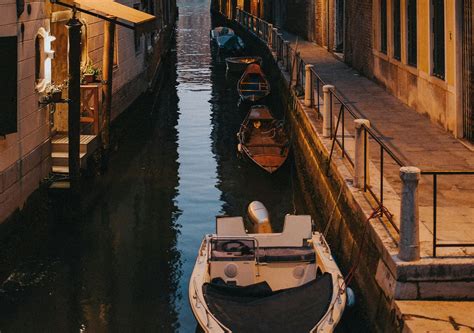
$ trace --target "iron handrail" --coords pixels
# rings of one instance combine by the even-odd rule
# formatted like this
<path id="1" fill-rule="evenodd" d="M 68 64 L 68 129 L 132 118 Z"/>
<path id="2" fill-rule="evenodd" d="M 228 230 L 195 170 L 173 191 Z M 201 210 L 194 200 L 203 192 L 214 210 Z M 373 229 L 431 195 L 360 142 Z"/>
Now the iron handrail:
<path id="1" fill-rule="evenodd" d="M 442 175 L 446 176 L 457 175 L 474 175 L 474 171 L 461 171 L 463 170 L 455 171 L 432 170 L 428 171 L 421 171 L 422 175 L 429 175 L 433 176 L 433 191 L 432 189 L 433 197 L 433 236 L 432 245 L 433 257 L 437 257 L 437 248 L 442 247 L 474 247 L 474 243 L 446 243 L 438 244 L 437 239 L 437 224 L 438 220 L 437 216 L 438 206 L 437 202 L 438 192 L 438 188 L 437 184 L 438 176 Z"/>

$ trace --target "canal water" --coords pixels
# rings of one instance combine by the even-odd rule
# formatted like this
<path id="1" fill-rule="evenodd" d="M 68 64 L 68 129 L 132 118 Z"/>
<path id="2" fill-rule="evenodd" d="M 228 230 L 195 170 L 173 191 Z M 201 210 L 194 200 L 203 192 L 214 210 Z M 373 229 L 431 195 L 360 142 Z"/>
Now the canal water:
<path id="1" fill-rule="evenodd" d="M 0 268 L 0 332 L 129 332 L 193 332 L 198 330 L 188 302 L 188 282 L 202 237 L 214 231 L 216 214 L 242 215 L 252 200 L 261 200 L 269 209 L 274 229 L 280 231 L 285 213 L 304 213 L 296 183 L 292 159 L 274 175 L 268 175 L 253 165 L 238 158 L 236 150 L 236 133 L 246 113 L 237 106 L 236 77 L 226 77 L 225 64 L 210 47 L 209 36 L 211 21 L 209 0 L 183 0 L 179 2 L 180 16 L 165 74 L 163 90 L 142 97 L 114 125 L 114 151 L 111 155 L 107 172 L 102 175 L 87 179 L 83 184 L 81 209 L 66 205 L 62 194 L 50 197 L 47 201 L 38 198 L 34 212 L 21 214 L 17 224 L 1 228 Z M 276 116 L 284 117 L 278 98 L 273 98 L 270 105 Z"/>

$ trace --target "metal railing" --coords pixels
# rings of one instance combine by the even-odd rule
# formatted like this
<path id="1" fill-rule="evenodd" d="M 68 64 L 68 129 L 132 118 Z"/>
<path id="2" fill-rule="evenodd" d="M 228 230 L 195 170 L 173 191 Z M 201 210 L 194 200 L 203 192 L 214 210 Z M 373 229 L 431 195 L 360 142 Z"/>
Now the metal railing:
<path id="1" fill-rule="evenodd" d="M 438 217 L 437 219 L 438 211 L 438 176 L 446 176 L 465 175 L 469 175 L 474 176 L 474 171 L 421 171 L 422 175 L 432 176 L 432 184 L 433 206 L 433 236 L 432 245 L 433 257 L 437 257 L 437 248 L 462 247 L 474 247 L 474 243 L 438 243 L 437 237 Z"/>
<path id="2" fill-rule="evenodd" d="M 385 155 L 389 156 L 400 168 L 406 165 L 378 136 L 372 129 L 363 124 L 362 126 L 363 130 L 364 164 L 363 191 L 368 192 L 375 201 L 377 205 L 377 209 L 380 215 L 384 215 L 390 223 L 393 228 L 399 233 L 399 228 L 393 220 L 393 215 L 384 205 L 384 180 L 385 176 L 384 171 L 384 165 Z M 354 168 L 354 158 L 352 158 L 346 148 L 346 129 L 345 121 L 347 116 L 345 116 L 346 113 L 354 120 L 362 118 L 353 110 L 330 88 L 329 94 L 330 116 L 330 137 L 332 140 L 331 148 L 328 160 L 327 173 L 329 170 L 334 152 L 335 144 L 340 148 L 342 158 L 345 158 Z M 369 149 L 369 138 L 374 142 L 378 149 L 379 153 L 379 190 L 377 194 L 373 189 L 373 186 L 369 184 L 369 164 L 371 160 L 368 153 Z M 340 105 L 335 129 L 333 125 L 334 111 L 334 104 Z"/>
<path id="3" fill-rule="evenodd" d="M 369 193 L 376 203 L 380 215 L 385 215 L 394 229 L 399 233 L 399 229 L 393 220 L 393 216 L 384 205 L 384 180 L 386 176 L 386 157 L 390 158 L 398 167 L 407 166 L 393 150 L 388 147 L 372 128 L 362 125 L 364 141 L 364 174 L 363 191 Z M 289 42 L 285 40 L 282 34 L 269 23 L 242 10 L 237 8 L 236 21 L 263 41 L 271 52 L 276 54 L 276 59 L 282 67 L 290 76 L 290 85 L 301 91 L 305 89 L 306 73 L 306 64 L 297 49 L 292 47 Z M 346 118 L 358 119 L 363 118 L 344 102 L 334 89 L 330 89 L 329 95 L 330 101 L 330 123 L 332 144 L 328 162 L 329 167 L 334 154 L 335 144 L 339 147 L 342 156 L 354 168 L 354 159 L 346 149 L 346 131 L 354 130 L 352 125 L 349 129 L 346 125 Z M 433 256 L 436 257 L 436 249 L 440 247 L 474 247 L 474 243 L 445 243 L 439 244 L 437 240 L 437 198 L 438 194 L 437 179 L 439 175 L 447 176 L 460 175 L 473 175 L 474 171 L 421 171 L 422 175 L 433 175 Z M 310 108 L 314 108 L 320 118 L 322 114 L 322 87 L 326 84 L 312 67 L 309 72 L 311 76 L 309 81 L 311 85 L 310 92 Z M 379 174 L 378 181 L 379 190 L 376 194 L 368 180 L 370 158 L 367 154 L 371 140 L 379 152 L 378 157 Z M 250 21 L 260 23 L 260 30 L 256 31 L 254 27 L 250 25 Z M 338 106 L 336 126 L 333 126 L 335 113 L 334 108 L 336 104 Z"/>

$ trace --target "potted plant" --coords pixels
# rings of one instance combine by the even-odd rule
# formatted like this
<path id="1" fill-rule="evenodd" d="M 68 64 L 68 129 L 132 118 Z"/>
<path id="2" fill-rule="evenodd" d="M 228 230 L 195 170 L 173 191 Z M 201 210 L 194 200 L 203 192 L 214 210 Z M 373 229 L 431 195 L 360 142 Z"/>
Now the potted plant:
<path id="1" fill-rule="evenodd" d="M 83 83 L 88 84 L 98 81 L 98 79 L 101 74 L 101 70 L 91 64 L 87 64 L 82 70 L 82 79 Z"/>
<path id="2" fill-rule="evenodd" d="M 43 102 L 47 101 L 50 103 L 56 103 L 61 102 L 62 98 L 62 95 L 63 85 L 59 84 L 54 84 L 56 83 L 50 82 L 46 87 L 44 91 L 45 92 L 45 96 L 43 96 Z"/>

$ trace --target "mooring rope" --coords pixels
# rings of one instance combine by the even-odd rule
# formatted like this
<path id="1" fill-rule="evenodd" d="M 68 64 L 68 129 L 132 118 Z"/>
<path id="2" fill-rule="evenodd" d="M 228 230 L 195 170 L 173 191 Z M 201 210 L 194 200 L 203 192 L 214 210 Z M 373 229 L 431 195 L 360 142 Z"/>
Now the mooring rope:
<path id="1" fill-rule="evenodd" d="M 338 196 L 334 204 L 333 210 L 332 210 L 328 223 L 326 224 L 325 229 L 323 233 L 324 237 L 326 237 L 329 230 L 330 225 L 332 221 L 333 216 L 337 207 L 338 203 L 343 191 L 343 186 L 341 186 L 340 189 Z"/>
<path id="2" fill-rule="evenodd" d="M 345 277 L 344 282 L 346 286 L 350 284 L 350 283 L 354 277 L 355 273 L 355 271 L 360 261 L 361 256 L 363 248 L 366 242 L 365 240 L 365 236 L 368 229 L 369 221 L 373 218 L 379 216 L 380 216 L 380 208 L 378 208 L 373 210 L 371 214 L 365 221 L 365 226 L 360 241 L 360 245 L 356 260 Z"/>

